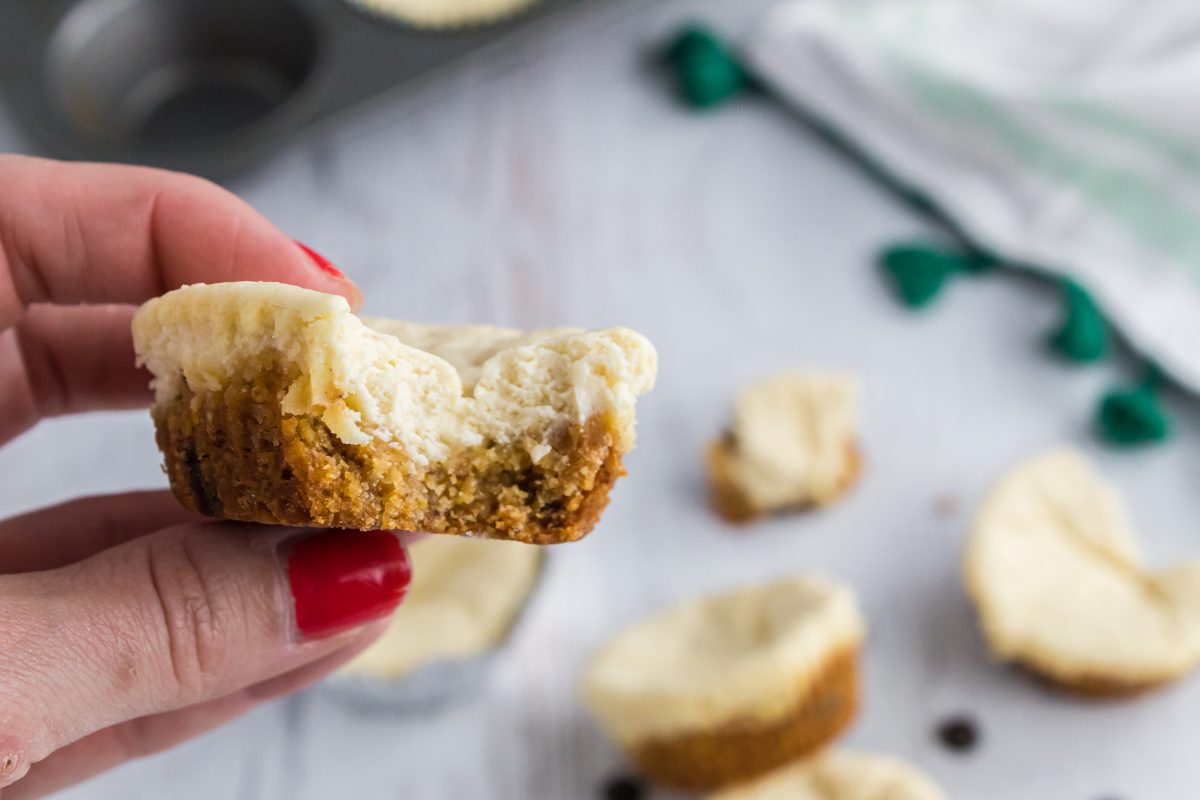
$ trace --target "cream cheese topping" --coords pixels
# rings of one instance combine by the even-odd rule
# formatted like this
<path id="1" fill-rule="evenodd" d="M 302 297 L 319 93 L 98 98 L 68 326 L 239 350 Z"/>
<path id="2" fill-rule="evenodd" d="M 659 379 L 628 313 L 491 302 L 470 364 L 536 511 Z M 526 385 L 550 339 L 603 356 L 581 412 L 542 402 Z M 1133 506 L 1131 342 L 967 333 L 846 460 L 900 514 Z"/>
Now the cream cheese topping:
<path id="1" fill-rule="evenodd" d="M 407 595 L 382 637 L 343 668 L 344 673 L 396 680 L 430 663 L 474 657 L 500 644 L 535 585 L 543 555 L 539 547 L 513 542 L 445 536 L 428 536 L 410 547 L 414 568 L 413 579 Z"/>
<path id="2" fill-rule="evenodd" d="M 287 415 L 315 414 L 343 443 L 364 444 L 376 440 L 402 447 L 418 465 L 443 459 L 456 449 L 489 441 L 506 443 L 533 440 L 532 451 L 547 447 L 558 423 L 583 423 L 593 415 L 609 416 L 623 437 L 622 448 L 632 447 L 635 397 L 652 389 L 656 370 L 656 351 L 644 337 L 623 327 L 591 332 L 562 328 L 527 333 L 485 326 L 442 326 L 359 319 L 343 298 L 276 283 L 243 282 L 183 287 L 145 304 L 134 317 L 133 332 L 138 361 L 151 371 L 158 403 L 176 398 L 185 385 L 195 391 L 217 391 L 233 381 L 251 381 L 268 370 L 279 370 L 289 382 L 282 409 Z"/>
<path id="3" fill-rule="evenodd" d="M 709 800 L 942 800 L 945 796 L 939 787 L 919 770 L 900 760 L 889 756 L 827 749 L 816 756 L 796 762 L 749 783 L 739 785 L 712 795 Z"/>
<path id="4" fill-rule="evenodd" d="M 1145 569 L 1119 495 L 1097 477 L 1084 457 L 1069 449 L 1051 451 L 1017 467 L 998 483 L 979 511 L 964 560 L 964 582 L 975 603 L 991 650 L 1001 659 L 1022 661 L 1064 683 L 1094 679 L 1152 685 L 1175 677 L 1200 663 L 1200 562 L 1189 562 L 1158 573 Z"/>
<path id="5" fill-rule="evenodd" d="M 847 376 L 830 373 L 791 372 L 777 375 L 742 390 L 736 397 L 730 433 L 733 441 L 726 473 L 756 509 L 771 509 L 826 502 L 840 495 L 853 457 L 851 450 L 857 437 L 857 382 Z"/>
<path id="6" fill-rule="evenodd" d="M 838 651 L 858 646 L 866 629 L 850 588 L 824 579 L 788 578 L 730 593 L 682 604 L 635 624 L 602 648 L 590 664 L 582 687 L 586 704 L 618 741 L 631 745 L 647 738 L 691 731 L 737 719 L 755 718 L 766 723 L 785 716 L 805 699 L 808 684 Z"/>

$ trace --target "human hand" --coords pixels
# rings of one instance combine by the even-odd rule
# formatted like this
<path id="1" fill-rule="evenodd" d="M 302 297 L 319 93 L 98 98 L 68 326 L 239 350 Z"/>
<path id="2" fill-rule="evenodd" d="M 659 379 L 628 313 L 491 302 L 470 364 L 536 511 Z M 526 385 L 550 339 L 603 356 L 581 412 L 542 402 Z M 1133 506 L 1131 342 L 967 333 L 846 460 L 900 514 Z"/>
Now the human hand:
<path id="1" fill-rule="evenodd" d="M 180 507 L 167 492 L 143 492 L 74 501 L 0 522 L 0 797 L 7 800 L 42 796 L 120 763 L 179 743 L 241 714 L 261 701 L 311 684 L 354 655 L 377 637 L 408 586 L 409 564 L 401 542 L 391 533 L 322 534 L 298 539 L 285 528 L 205 521 Z M 186 283 L 269 279 L 343 295 L 356 307 L 362 299 L 353 283 L 318 256 L 302 249 L 235 196 L 201 179 L 149 169 L 102 165 L 73 165 L 0 154 L 0 445 L 46 416 L 149 404 L 148 376 L 136 368 L 129 326 L 137 303 Z"/>

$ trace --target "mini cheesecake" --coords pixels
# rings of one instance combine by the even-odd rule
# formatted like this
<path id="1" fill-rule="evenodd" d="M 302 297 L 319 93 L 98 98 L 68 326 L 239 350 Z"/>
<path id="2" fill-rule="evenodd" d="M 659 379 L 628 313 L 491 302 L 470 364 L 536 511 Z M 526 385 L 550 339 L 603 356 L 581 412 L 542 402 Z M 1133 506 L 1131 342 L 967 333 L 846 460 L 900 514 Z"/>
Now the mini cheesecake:
<path id="1" fill-rule="evenodd" d="M 836 736 L 853 718 L 859 701 L 858 652 L 866 629 L 850 589 L 826 580 L 792 578 L 686 603 L 646 619 L 623 632 L 599 651 L 587 670 L 583 686 L 584 702 L 607 732 L 623 747 L 647 778 L 678 789 L 704 791 L 753 778 L 815 751 Z"/>
<path id="2" fill-rule="evenodd" d="M 857 383 L 845 375 L 815 372 L 782 373 L 741 390 L 736 398 L 731 422 L 724 435 L 709 446 L 707 461 L 713 505 L 720 514 L 732 521 L 744 521 L 769 514 L 829 505 L 838 500 L 856 480 L 860 467 L 857 425 Z"/>
<path id="3" fill-rule="evenodd" d="M 816 756 L 793 763 L 754 781 L 733 787 L 710 796 L 708 800 L 944 800 L 945 795 L 931 779 L 909 764 L 889 756 L 826 749 Z"/>
<path id="4" fill-rule="evenodd" d="M 1016 467 L 998 483 L 979 510 L 965 555 L 963 580 L 976 608 L 990 650 L 999 660 L 1017 662 L 1069 691 L 1094 695 L 1119 695 L 1139 692 L 1174 680 L 1200 663 L 1200 562 L 1189 562 L 1158 572 L 1145 568 L 1118 494 L 1099 479 L 1087 461 L 1071 449 L 1048 452 Z"/>
<path id="5" fill-rule="evenodd" d="M 623 328 L 591 332 L 565 328 L 526 332 L 486 326 L 440 326 L 358 318 L 340 297 L 270 282 L 188 286 L 146 303 L 134 317 L 133 334 L 138 360 L 153 374 L 153 416 L 172 489 L 185 506 L 200 513 L 229 519 L 299 526 L 415 530 L 545 543 L 571 541 L 583 536 L 596 524 L 634 440 L 635 398 L 653 387 L 657 354 L 645 337 Z"/>

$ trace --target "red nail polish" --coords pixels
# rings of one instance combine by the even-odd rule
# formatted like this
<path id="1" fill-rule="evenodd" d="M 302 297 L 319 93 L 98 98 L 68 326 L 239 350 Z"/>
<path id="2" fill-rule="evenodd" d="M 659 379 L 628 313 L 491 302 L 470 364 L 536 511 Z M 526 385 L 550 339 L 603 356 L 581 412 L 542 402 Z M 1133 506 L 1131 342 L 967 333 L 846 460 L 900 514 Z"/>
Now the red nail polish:
<path id="1" fill-rule="evenodd" d="M 411 567 L 407 553 L 395 535 L 388 532 L 331 531 L 300 540 L 293 545 L 286 565 L 293 599 L 296 627 L 304 638 L 322 638 L 385 616 L 397 607 L 407 590 L 411 576 Z"/>
<path id="2" fill-rule="evenodd" d="M 346 276 L 326 258 L 301 242 L 293 240 L 310 258 L 320 270 L 338 279 L 345 280 Z"/>

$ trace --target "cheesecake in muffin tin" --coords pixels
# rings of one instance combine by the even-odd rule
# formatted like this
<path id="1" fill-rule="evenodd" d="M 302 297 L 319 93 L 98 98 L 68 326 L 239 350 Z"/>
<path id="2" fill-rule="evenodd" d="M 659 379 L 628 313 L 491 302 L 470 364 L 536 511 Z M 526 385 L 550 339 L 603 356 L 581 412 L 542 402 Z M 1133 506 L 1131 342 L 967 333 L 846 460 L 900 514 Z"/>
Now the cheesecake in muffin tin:
<path id="1" fill-rule="evenodd" d="M 541 0 L 345 0 L 349 5 L 384 20 L 419 29 L 447 31 L 491 25 L 521 14 L 536 5 Z"/>

